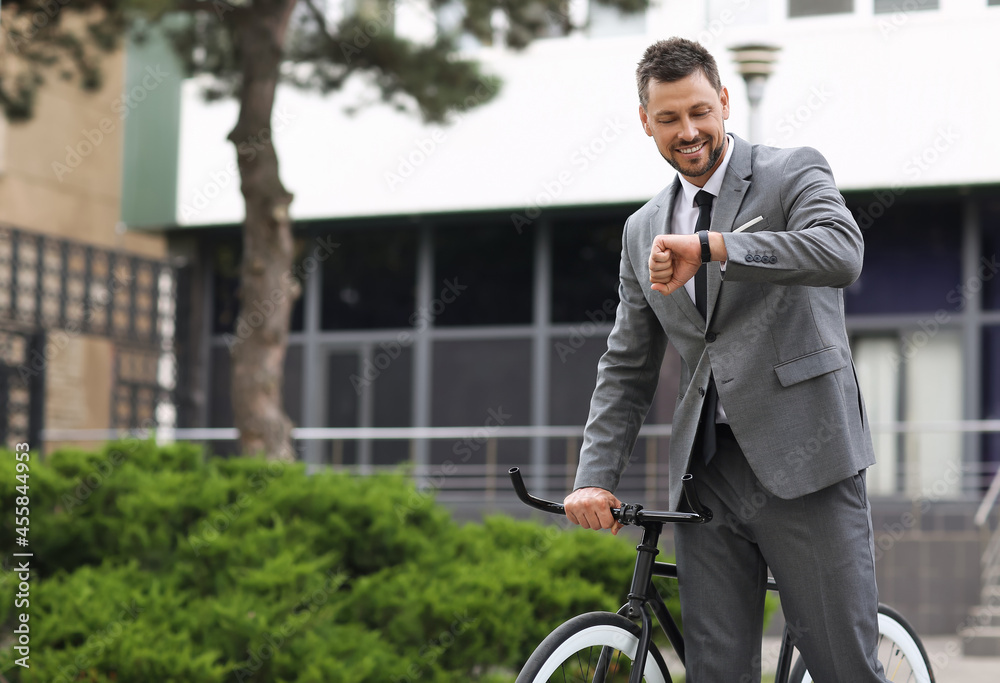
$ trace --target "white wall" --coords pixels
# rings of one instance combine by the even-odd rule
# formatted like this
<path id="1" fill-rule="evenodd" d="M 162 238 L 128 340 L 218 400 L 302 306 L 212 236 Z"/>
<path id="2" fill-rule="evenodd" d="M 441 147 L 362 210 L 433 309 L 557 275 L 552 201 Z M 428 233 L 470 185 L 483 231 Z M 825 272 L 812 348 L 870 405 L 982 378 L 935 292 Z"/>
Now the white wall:
<path id="1" fill-rule="evenodd" d="M 762 106 L 762 141 L 781 146 L 812 145 L 825 153 L 843 190 L 883 187 L 952 186 L 1000 182 L 1000 137 L 990 127 L 1000 106 L 1000 7 L 986 8 L 986 0 L 941 0 L 941 10 L 873 16 L 870 0 L 857 0 L 854 15 L 786 20 L 782 0 L 663 0 L 647 15 L 647 35 L 589 39 L 582 36 L 538 41 L 522 53 L 487 48 L 474 55 L 506 82 L 499 97 L 445 127 L 429 127 L 380 103 L 365 107 L 354 117 L 344 114 L 345 107 L 376 98 L 362 82 L 330 97 L 281 89 L 273 127 L 284 183 L 295 195 L 294 218 L 363 216 L 496 208 L 520 212 L 535 205 L 570 205 L 647 200 L 674 176 L 639 126 L 633 72 L 644 48 L 654 40 L 676 34 L 701 40 L 714 52 L 734 103 L 728 129 L 746 137 L 746 93 L 726 47 L 747 42 L 766 42 L 783 47 Z M 243 214 L 233 147 L 225 139 L 237 119 L 235 103 L 202 103 L 194 83 L 187 83 L 183 98 L 177 222 L 192 225 L 240 221 Z"/>

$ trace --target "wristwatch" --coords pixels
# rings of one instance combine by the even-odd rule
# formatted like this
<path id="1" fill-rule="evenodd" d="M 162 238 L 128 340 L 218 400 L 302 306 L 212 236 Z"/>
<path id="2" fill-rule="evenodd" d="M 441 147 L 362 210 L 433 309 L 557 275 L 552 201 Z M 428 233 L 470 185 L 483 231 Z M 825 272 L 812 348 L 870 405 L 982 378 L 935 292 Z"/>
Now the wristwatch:
<path id="1" fill-rule="evenodd" d="M 701 246 L 701 259 L 702 263 L 707 263 L 711 262 L 711 250 L 709 240 L 708 231 L 702 230 L 697 232 Z"/>

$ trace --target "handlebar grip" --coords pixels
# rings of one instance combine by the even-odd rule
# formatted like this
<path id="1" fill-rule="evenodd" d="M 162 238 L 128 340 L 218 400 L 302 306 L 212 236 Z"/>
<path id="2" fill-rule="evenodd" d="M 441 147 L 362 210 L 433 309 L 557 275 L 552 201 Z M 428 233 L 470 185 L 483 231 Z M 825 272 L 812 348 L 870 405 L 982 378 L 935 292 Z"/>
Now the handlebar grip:
<path id="1" fill-rule="evenodd" d="M 706 522 L 711 520 L 713 516 L 712 511 L 702 505 L 695 486 L 693 476 L 689 473 L 682 476 L 682 490 L 685 498 L 692 512 L 703 518 Z"/>
<path id="2" fill-rule="evenodd" d="M 509 475 L 516 493 L 521 501 L 527 505 L 536 509 L 549 513 L 565 515 L 565 509 L 563 505 L 558 503 L 538 498 L 530 494 L 527 490 L 518 467 L 512 467 L 509 471 Z"/>
<path id="3" fill-rule="evenodd" d="M 694 486 L 693 477 L 688 473 L 682 479 L 683 494 L 693 512 L 661 512 L 645 510 L 639 505 L 624 504 L 619 508 L 611 508 L 613 518 L 625 524 L 640 525 L 646 522 L 657 523 L 705 523 L 712 519 L 712 510 L 702 505 Z M 529 493 L 524 483 L 519 467 L 511 467 L 508 472 L 518 498 L 529 507 L 553 514 L 565 515 L 565 509 L 562 504 L 535 497 Z"/>

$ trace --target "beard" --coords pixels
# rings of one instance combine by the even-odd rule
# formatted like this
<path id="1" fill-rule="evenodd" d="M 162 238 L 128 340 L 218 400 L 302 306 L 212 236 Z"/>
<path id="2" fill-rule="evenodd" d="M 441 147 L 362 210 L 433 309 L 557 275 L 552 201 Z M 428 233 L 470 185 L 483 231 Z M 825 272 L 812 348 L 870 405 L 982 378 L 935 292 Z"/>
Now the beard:
<path id="1" fill-rule="evenodd" d="M 676 171 L 687 177 L 699 177 L 707 173 L 714 168 L 716 164 L 721 157 L 726 147 L 726 136 L 724 135 L 722 139 L 722 143 L 710 150 L 707 159 L 703 165 L 685 168 L 671 157 L 667 155 L 663 155 L 668 164 L 673 167 Z"/>

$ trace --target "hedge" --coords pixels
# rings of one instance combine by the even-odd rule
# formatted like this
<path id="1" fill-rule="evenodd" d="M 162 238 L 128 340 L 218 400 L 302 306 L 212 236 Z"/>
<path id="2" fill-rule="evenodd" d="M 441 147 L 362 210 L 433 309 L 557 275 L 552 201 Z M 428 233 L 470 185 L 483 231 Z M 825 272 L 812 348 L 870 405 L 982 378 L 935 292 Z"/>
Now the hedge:
<path id="1" fill-rule="evenodd" d="M 458 525 L 447 511 L 402 474 L 361 477 L 333 471 L 307 475 L 304 467 L 248 458 L 205 457 L 200 448 L 185 443 L 161 447 L 149 440 L 112 443 L 97 452 L 68 449 L 30 460 L 30 606 L 14 607 L 19 580 L 12 569 L 0 573 L 0 670 L 10 683 L 151 683 L 219 683 L 226 681 L 301 683 L 509 682 L 536 644 L 557 624 L 580 611 L 616 610 L 624 600 L 634 560 L 634 545 L 612 536 L 495 516 L 477 524 Z M 3 452 L 0 525 L 4 557 L 27 549 L 14 546 L 15 458 Z M 22 612 L 29 613 L 30 669 L 16 665 L 14 631 Z"/>

